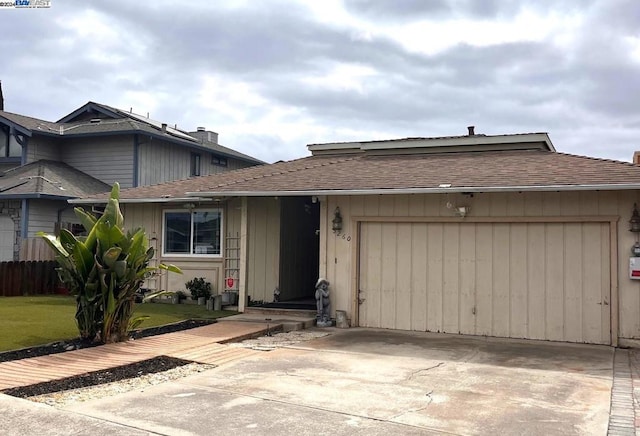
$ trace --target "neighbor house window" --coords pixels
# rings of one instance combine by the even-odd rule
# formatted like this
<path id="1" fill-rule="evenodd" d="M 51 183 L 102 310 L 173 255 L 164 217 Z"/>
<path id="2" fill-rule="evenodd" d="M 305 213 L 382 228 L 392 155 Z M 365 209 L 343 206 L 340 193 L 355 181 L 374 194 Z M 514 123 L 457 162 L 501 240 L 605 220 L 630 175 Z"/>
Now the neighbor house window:
<path id="1" fill-rule="evenodd" d="M 0 126 L 0 158 L 13 157 L 21 157 L 21 147 L 14 136 L 10 134 L 10 130 L 8 126 Z"/>
<path id="2" fill-rule="evenodd" d="M 200 154 L 195 153 L 191 153 L 191 168 L 190 175 L 193 176 L 199 176 L 201 175 L 200 166 L 201 158 Z"/>
<path id="3" fill-rule="evenodd" d="M 216 155 L 212 155 L 211 163 L 214 165 L 222 166 L 226 167 L 227 165 L 227 158 L 220 156 Z"/>
<path id="4" fill-rule="evenodd" d="M 163 254 L 167 255 L 208 256 L 221 256 L 222 214 L 221 209 L 198 209 L 191 211 L 177 210 L 164 212 L 163 229 Z"/>

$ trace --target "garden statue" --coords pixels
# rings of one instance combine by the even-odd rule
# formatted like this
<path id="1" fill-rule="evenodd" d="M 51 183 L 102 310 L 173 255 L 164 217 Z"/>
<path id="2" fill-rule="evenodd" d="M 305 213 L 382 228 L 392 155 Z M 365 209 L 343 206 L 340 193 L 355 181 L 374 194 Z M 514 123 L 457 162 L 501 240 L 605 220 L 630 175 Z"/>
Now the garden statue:
<path id="1" fill-rule="evenodd" d="M 315 295 L 317 307 L 317 327 L 328 327 L 332 325 L 331 314 L 331 307 L 329 295 L 329 282 L 323 278 L 319 278 L 315 287 Z"/>
<path id="2" fill-rule="evenodd" d="M 280 300 L 280 292 L 279 287 L 276 286 L 273 293 L 273 301 L 274 303 L 278 303 Z"/>

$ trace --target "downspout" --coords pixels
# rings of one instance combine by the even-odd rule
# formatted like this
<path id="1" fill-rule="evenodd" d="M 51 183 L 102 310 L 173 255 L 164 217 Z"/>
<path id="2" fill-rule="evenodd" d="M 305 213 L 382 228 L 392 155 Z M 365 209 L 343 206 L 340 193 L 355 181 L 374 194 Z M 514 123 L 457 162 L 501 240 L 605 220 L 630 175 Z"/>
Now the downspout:
<path id="1" fill-rule="evenodd" d="M 138 134 L 134 134 L 133 141 L 133 179 L 132 183 L 133 187 L 138 187 L 139 173 L 138 175 L 139 149 L 139 138 Z"/>

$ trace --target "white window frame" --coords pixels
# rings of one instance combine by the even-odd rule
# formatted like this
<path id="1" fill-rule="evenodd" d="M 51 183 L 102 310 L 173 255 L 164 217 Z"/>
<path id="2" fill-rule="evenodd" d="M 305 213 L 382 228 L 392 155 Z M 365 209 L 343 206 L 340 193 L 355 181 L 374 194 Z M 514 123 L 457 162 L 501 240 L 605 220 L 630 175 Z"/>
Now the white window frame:
<path id="1" fill-rule="evenodd" d="M 179 209 L 169 209 L 163 210 L 162 219 L 162 256 L 165 257 L 201 258 L 222 258 L 224 251 L 224 212 L 223 208 L 197 208 L 189 210 Z M 218 212 L 220 215 L 220 254 L 197 254 L 193 253 L 193 233 L 194 227 L 193 212 Z M 189 213 L 191 218 L 190 223 L 190 242 L 189 253 L 178 253 L 166 252 L 166 213 L 175 213 L 177 212 L 182 213 Z"/>

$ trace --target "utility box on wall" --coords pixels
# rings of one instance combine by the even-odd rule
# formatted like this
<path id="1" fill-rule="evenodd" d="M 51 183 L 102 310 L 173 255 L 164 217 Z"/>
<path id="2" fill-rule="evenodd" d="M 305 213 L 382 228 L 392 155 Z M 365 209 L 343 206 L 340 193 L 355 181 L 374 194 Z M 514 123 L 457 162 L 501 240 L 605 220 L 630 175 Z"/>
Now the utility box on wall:
<path id="1" fill-rule="evenodd" d="M 640 280 L 640 257 L 632 257 L 630 258 L 629 267 L 629 278 L 635 280 Z"/>

